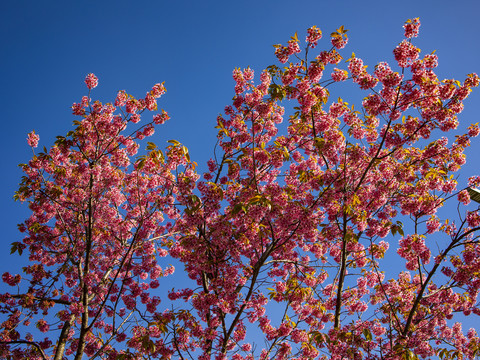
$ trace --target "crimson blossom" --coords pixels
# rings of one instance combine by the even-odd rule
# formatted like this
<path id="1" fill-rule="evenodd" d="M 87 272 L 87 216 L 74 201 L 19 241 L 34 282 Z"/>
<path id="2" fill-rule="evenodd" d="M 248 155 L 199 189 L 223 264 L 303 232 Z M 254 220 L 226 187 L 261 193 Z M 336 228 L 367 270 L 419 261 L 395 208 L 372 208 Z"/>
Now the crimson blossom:
<path id="1" fill-rule="evenodd" d="M 90 94 L 72 109 L 81 118 L 69 134 L 22 166 L 25 175 L 15 198 L 28 202 L 33 215 L 19 226 L 26 238 L 12 244 L 12 253 L 28 251 L 30 264 L 25 269 L 25 278 L 5 272 L 2 279 L 15 290 L 0 296 L 0 312 L 6 316 L 0 327 L 0 355 L 9 358 L 49 359 L 90 358 L 117 359 L 299 359 L 474 359 L 480 350 L 480 339 L 475 329 L 464 330 L 460 321 L 466 316 L 480 316 L 477 297 L 480 287 L 480 214 L 465 207 L 471 201 L 466 187 L 457 188 L 455 175 L 466 162 L 464 151 L 480 131 L 477 123 L 466 127 L 466 134 L 448 135 L 459 126 L 458 116 L 472 88 L 479 85 L 479 76 L 470 73 L 463 82 L 452 79 L 439 80 L 435 72 L 439 60 L 434 53 L 422 55 L 412 40 L 419 35 L 420 19 L 406 21 L 404 38 L 393 52 L 395 63 L 379 62 L 371 72 L 354 54 L 342 64 L 341 50 L 348 44 L 347 30 L 342 27 L 331 34 L 327 50 L 316 50 L 323 33 L 315 26 L 308 29 L 303 51 L 296 33 L 285 45 L 275 45 L 275 53 L 282 66 L 273 65 L 262 71 L 256 84 L 253 69 L 234 69 L 234 100 L 217 119 L 218 149 L 201 181 L 185 147 L 173 140 L 164 152 L 149 142 L 146 154 L 134 160 L 141 139 L 152 135 L 156 126 L 169 118 L 163 110 L 145 125 L 138 124 L 144 112 L 157 110 L 156 99 L 165 91 L 163 85 L 155 85 L 145 98 L 137 99 L 121 90 L 113 105 L 90 100 Z M 366 94 L 357 110 L 345 100 L 329 101 L 329 90 L 351 82 Z M 166 291 L 161 279 L 173 273 L 168 258 L 180 263 L 191 282 L 183 281 L 185 287 Z M 446 203 L 458 207 L 458 219 L 444 218 L 441 209 Z M 90 92 L 99 82 L 92 73 L 85 80 Z M 468 187 L 480 186 L 480 176 L 471 176 Z M 27 141 L 34 148 L 40 139 L 32 132 Z M 28 325 L 35 324 L 39 331 L 29 331 Z"/>

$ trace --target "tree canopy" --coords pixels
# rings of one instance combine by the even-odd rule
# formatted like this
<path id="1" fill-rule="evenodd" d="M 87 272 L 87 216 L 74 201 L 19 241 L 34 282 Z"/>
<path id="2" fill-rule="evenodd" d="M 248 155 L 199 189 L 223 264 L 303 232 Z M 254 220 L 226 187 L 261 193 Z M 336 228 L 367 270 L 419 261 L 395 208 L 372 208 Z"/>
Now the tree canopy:
<path id="1" fill-rule="evenodd" d="M 420 28 L 419 18 L 405 22 L 405 37 L 393 51 L 395 64 L 379 62 L 371 72 L 355 54 L 346 59 L 342 52 L 348 41 L 347 30 L 342 26 L 331 34 L 326 50 L 317 50 L 323 33 L 315 26 L 308 29 L 303 43 L 296 34 L 284 45 L 274 45 L 279 64 L 265 68 L 256 82 L 253 69 L 234 69 L 234 99 L 217 118 L 218 140 L 206 172 L 200 175 L 193 157 L 179 141 L 171 140 L 165 148 L 146 141 L 170 116 L 156 105 L 166 89 L 158 83 L 142 98 L 120 91 L 112 104 L 91 100 L 99 80 L 91 73 L 84 79 L 89 93 L 71 107 L 77 118 L 74 129 L 21 166 L 25 174 L 14 199 L 28 203 L 32 215 L 18 226 L 24 240 L 12 243 L 12 253 L 28 253 L 29 263 L 23 270 L 24 275 L 4 273 L 2 279 L 12 290 L 0 295 L 0 355 L 8 359 L 207 359 L 426 359 L 437 356 L 443 359 L 473 359 L 480 349 L 480 340 L 474 329 L 463 331 L 461 316 L 480 316 L 477 299 L 480 283 L 479 212 L 465 207 L 470 201 L 469 189 L 480 185 L 480 177 L 472 176 L 467 184 L 457 184 L 455 175 L 466 162 L 464 151 L 480 131 L 478 124 L 469 125 L 465 134 L 450 135 L 458 126 L 464 100 L 479 83 L 478 75 L 469 73 L 463 81 L 451 79 L 440 80 L 434 72 L 439 62 L 436 53 L 422 55 L 414 43 Z M 356 107 L 345 99 L 330 100 L 329 92 L 351 83 L 364 93 L 364 99 Z M 181 270 L 189 278 L 173 289 L 161 285 Z M 443 218 L 440 210 L 445 205 L 458 206 L 458 218 Z M 39 136 L 33 132 L 26 139 L 33 150 L 38 146 Z M 393 262 L 403 269 L 397 274 L 388 270 Z"/>

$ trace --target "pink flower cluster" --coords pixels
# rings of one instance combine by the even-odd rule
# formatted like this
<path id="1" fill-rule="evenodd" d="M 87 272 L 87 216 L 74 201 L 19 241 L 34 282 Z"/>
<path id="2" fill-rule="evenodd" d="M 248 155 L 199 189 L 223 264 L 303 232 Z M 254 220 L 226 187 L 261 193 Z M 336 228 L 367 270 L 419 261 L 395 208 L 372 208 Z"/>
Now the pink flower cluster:
<path id="1" fill-rule="evenodd" d="M 331 74 L 332 79 L 336 82 L 339 82 L 344 81 L 348 79 L 348 72 L 345 70 L 335 68 L 333 72 Z"/>
<path id="2" fill-rule="evenodd" d="M 459 202 L 463 203 L 464 205 L 468 205 L 470 202 L 470 196 L 467 190 L 463 190 L 459 192 L 457 196 Z"/>
<path id="3" fill-rule="evenodd" d="M 35 134 L 35 133 L 33 130 L 32 132 L 28 134 L 27 141 L 28 145 L 33 148 L 35 148 L 38 146 L 39 138 L 40 138 L 39 135 Z"/>
<path id="4" fill-rule="evenodd" d="M 313 26 L 307 29 L 307 33 L 306 42 L 309 47 L 314 48 L 317 46 L 318 42 L 321 38 L 322 37 L 322 33 L 320 29 L 315 26 Z"/>
<path id="5" fill-rule="evenodd" d="M 410 39 L 414 37 L 417 37 L 419 33 L 420 22 L 419 18 L 415 18 L 407 20 L 403 27 L 405 31 L 405 32 L 404 36 L 408 39 Z"/>
<path id="6" fill-rule="evenodd" d="M 276 45 L 274 46 L 276 47 L 275 54 L 281 63 L 286 63 L 291 55 L 293 55 L 300 52 L 301 51 L 297 40 L 292 39 L 288 41 L 288 46 Z"/>
<path id="7" fill-rule="evenodd" d="M 46 315 L 54 304 L 59 304 L 58 316 L 61 323 L 71 322 L 72 335 L 66 342 L 65 357 L 82 350 L 91 357 L 101 346 L 98 340 L 102 333 L 117 336 L 120 340 L 124 336 L 119 327 L 111 325 L 129 319 L 128 309 L 154 317 L 161 300 L 148 292 L 159 285 L 158 277 L 169 276 L 174 270 L 173 266 L 162 271 L 156 261 L 168 253 L 158 241 L 172 230 L 165 219 L 171 220 L 177 216 L 173 198 L 165 195 L 177 193 L 174 173 L 181 167 L 185 170 L 183 174 L 185 182 L 195 183 L 197 178 L 185 147 L 176 141 L 163 152 L 149 144 L 146 154 L 133 164 L 131 158 L 137 153 L 139 145 L 126 127 L 140 122 L 142 112 L 156 110 L 156 99 L 165 92 L 164 84 L 156 84 L 144 98 L 137 99 L 123 91 L 118 92 L 114 105 L 93 101 L 84 95 L 81 102 L 72 106 L 74 114 L 79 116 L 74 129 L 65 137 L 59 137 L 54 146 L 39 157 L 35 156 L 23 169 L 25 174 L 18 196 L 19 200 L 30 202 L 31 215 L 20 227 L 25 234 L 24 242 L 15 244 L 14 249 L 20 253 L 29 250 L 30 262 L 25 268 L 28 293 L 6 298 L 0 295 L 0 310 L 22 308 L 28 314 L 23 324 L 12 311 L 7 317 L 14 327 L 28 324 L 39 314 Z M 152 136 L 156 126 L 168 120 L 168 114 L 164 110 L 132 133 L 138 138 Z M 74 327 L 88 311 L 92 328 L 80 340 L 73 336 Z M 12 286 L 19 285 L 23 277 L 4 273 L 1 280 Z M 37 318 L 36 323 L 40 332 L 50 333 L 51 324 L 47 318 Z M 16 334 L 9 335 L 11 327 L 1 325 L 0 340 L 7 341 L 14 339 Z M 97 86 L 99 80 L 90 73 L 85 80 L 89 91 Z M 38 146 L 39 136 L 32 132 L 27 137 L 29 146 Z M 17 358 L 35 358 L 27 351 L 17 353 Z M 73 264 L 87 264 L 84 270 L 77 272 Z M 84 351 L 79 348 L 79 342 L 84 342 Z M 169 347 L 157 345 L 164 351 Z M 7 351 L 1 348 L 0 357 Z"/>
<path id="8" fill-rule="evenodd" d="M 17 274 L 14 276 L 7 272 L 6 272 L 2 274 L 2 281 L 10 286 L 15 286 L 19 284 L 21 280 L 21 275 Z"/>
<path id="9" fill-rule="evenodd" d="M 93 73 L 89 73 L 86 77 L 85 80 L 85 84 L 86 84 L 88 89 L 90 90 L 98 86 L 98 79 Z"/>
<path id="10" fill-rule="evenodd" d="M 393 51 L 395 59 L 400 67 L 404 68 L 413 63 L 413 61 L 417 59 L 419 55 L 420 50 L 412 44 L 406 40 L 403 40 Z"/>

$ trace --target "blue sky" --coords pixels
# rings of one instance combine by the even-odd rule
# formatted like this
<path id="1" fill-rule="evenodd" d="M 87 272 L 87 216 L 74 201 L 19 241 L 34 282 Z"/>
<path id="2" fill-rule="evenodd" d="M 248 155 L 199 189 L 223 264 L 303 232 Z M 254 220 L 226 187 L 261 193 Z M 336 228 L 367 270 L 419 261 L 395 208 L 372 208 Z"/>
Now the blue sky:
<path id="1" fill-rule="evenodd" d="M 50 147 L 57 135 L 63 135 L 72 128 L 71 104 L 87 93 L 83 81 L 86 73 L 94 72 L 101 82 L 91 97 L 112 102 L 117 91 L 123 89 L 134 95 L 143 96 L 155 83 L 164 81 L 168 91 L 158 104 L 172 116 L 169 123 L 158 129 L 152 141 L 163 146 L 168 139 L 176 139 L 188 146 L 192 158 L 204 169 L 206 161 L 212 156 L 215 139 L 216 116 L 230 103 L 233 95 L 232 69 L 251 66 L 257 73 L 270 64 L 276 63 L 272 44 L 285 43 L 296 31 L 303 40 L 307 28 L 315 24 L 323 30 L 325 37 L 319 48 L 328 47 L 328 34 L 343 24 L 349 31 L 349 44 L 343 53 L 347 59 L 353 51 L 371 68 L 380 61 L 393 62 L 392 50 L 402 38 L 404 20 L 419 16 L 422 23 L 417 43 L 425 54 L 437 49 L 439 78 L 453 77 L 462 80 L 467 73 L 480 72 L 480 42 L 478 38 L 478 17 L 480 6 L 478 0 L 445 1 L 441 0 L 367 1 L 280 0 L 272 1 L 165 1 L 4 1 L 0 7 L 0 50 L 0 101 L 4 131 L 0 147 L 2 155 L 2 175 L 0 179 L 0 219 L 3 232 L 0 242 L 0 274 L 7 270 L 15 273 L 21 262 L 17 255 L 9 256 L 10 243 L 22 239 L 15 225 L 29 216 L 26 204 L 15 203 L 12 198 L 22 175 L 16 164 L 27 162 L 32 154 L 25 141 L 27 133 L 34 129 L 40 136 L 40 146 Z M 465 124 L 479 121 L 480 88 L 466 101 L 466 108 L 460 120 Z M 479 172 L 480 139 L 468 152 L 467 165 L 461 173 L 461 180 Z M 348 93 L 341 96 L 348 102 Z"/>

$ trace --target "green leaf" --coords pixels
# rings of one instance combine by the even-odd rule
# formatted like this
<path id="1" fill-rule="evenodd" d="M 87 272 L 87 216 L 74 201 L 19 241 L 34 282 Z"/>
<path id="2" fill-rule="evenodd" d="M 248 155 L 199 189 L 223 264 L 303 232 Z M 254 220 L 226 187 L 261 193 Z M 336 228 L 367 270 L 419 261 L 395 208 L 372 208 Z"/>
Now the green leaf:
<path id="1" fill-rule="evenodd" d="M 19 242 L 15 242 L 11 244 L 11 249 L 10 254 L 15 254 L 13 253 L 18 252 L 19 255 L 22 255 L 23 251 L 22 247 L 21 247 Z"/>
<path id="2" fill-rule="evenodd" d="M 320 153 L 322 152 L 325 145 L 325 139 L 317 137 L 316 136 L 314 140 L 315 146 Z"/>
<path id="3" fill-rule="evenodd" d="M 141 157 L 137 162 L 137 167 L 139 170 L 143 168 L 144 167 L 146 158 L 145 157 Z"/>
<path id="4" fill-rule="evenodd" d="M 400 221 L 398 221 L 396 222 L 397 226 L 397 230 L 402 237 L 404 236 L 403 225 L 404 224 Z"/>
<path id="5" fill-rule="evenodd" d="M 181 145 L 179 144 L 181 143 L 176 140 L 172 139 L 173 140 L 169 140 L 166 142 L 173 144 L 175 146 Z"/>
<path id="6" fill-rule="evenodd" d="M 286 92 L 283 88 L 283 87 L 277 84 L 271 84 L 269 88 L 269 93 L 272 98 L 272 100 L 278 100 L 282 101 L 286 96 Z"/>
<path id="7" fill-rule="evenodd" d="M 443 359 L 445 356 L 447 350 L 446 349 L 442 349 L 439 353 L 440 354 L 438 354 L 441 360 L 443 360 Z"/>
<path id="8" fill-rule="evenodd" d="M 186 158 L 189 162 L 191 161 L 190 158 L 188 150 L 186 146 L 182 146 L 182 149 L 184 154 Z"/>
<path id="9" fill-rule="evenodd" d="M 155 150 L 157 147 L 155 143 L 151 142 L 147 142 L 147 146 L 146 149 L 149 150 Z"/>
<path id="10" fill-rule="evenodd" d="M 232 215 L 237 215 L 240 211 L 244 210 L 246 212 L 245 206 L 241 203 L 236 203 L 238 204 L 235 204 L 231 212 Z"/>
<path id="11" fill-rule="evenodd" d="M 372 334 L 370 330 L 371 329 L 365 328 L 363 331 L 364 336 L 367 341 L 371 341 L 372 339 Z"/>

